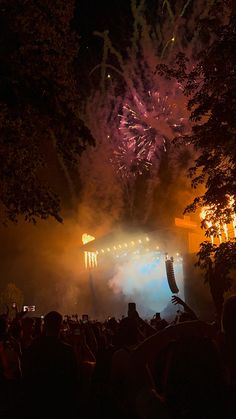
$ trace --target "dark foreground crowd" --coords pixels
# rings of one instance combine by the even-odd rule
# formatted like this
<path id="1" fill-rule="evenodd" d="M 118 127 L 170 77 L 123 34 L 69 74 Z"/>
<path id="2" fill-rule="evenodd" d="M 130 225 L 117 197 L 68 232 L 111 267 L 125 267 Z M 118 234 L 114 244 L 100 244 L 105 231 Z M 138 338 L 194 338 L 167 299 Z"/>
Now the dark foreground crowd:
<path id="1" fill-rule="evenodd" d="M 60 313 L 52 311 L 45 315 L 44 319 L 30 317 L 19 312 L 11 321 L 6 314 L 0 316 L 0 419 L 23 418 L 33 418 L 129 419 L 181 419 L 236 418 L 236 296 L 231 297 L 225 302 L 221 322 L 208 324 L 198 319 L 192 310 L 176 296 L 171 299 L 174 304 L 181 304 L 183 308 L 182 314 L 171 325 L 157 316 L 148 322 L 141 319 L 136 310 L 130 307 L 127 316 L 118 321 L 114 317 L 104 322 L 80 320 L 76 315 L 64 318 Z"/>

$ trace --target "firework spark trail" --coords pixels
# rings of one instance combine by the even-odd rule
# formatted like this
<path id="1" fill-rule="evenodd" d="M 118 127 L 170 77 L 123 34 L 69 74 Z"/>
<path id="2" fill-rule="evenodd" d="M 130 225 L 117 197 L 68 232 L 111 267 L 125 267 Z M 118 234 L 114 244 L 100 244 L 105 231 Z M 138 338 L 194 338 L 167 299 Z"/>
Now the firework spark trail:
<path id="1" fill-rule="evenodd" d="M 177 104 L 178 100 L 178 96 L 182 95 L 182 87 L 176 83 L 173 86 L 171 100 L 167 93 L 161 89 L 152 91 L 150 89 L 145 96 L 141 98 L 135 90 L 132 99 L 126 102 L 123 106 L 121 115 L 119 113 L 120 121 L 119 127 L 120 139 L 117 149 L 114 150 L 114 155 L 113 162 L 118 165 L 118 171 L 124 176 L 141 174 L 145 171 L 149 170 L 151 165 L 157 160 L 159 152 L 166 151 L 166 142 L 171 139 L 184 132 L 189 128 L 188 120 Z"/>
<path id="2" fill-rule="evenodd" d="M 125 177 L 141 174 L 145 171 L 149 171 L 152 165 L 158 164 L 158 159 L 163 150 L 166 151 L 168 145 L 174 137 L 187 133 L 190 129 L 189 116 L 183 92 L 183 88 L 180 83 L 161 80 L 159 76 L 155 74 L 156 65 L 165 54 L 165 60 L 171 61 L 177 51 L 182 50 L 179 46 L 181 41 L 176 42 L 176 36 L 178 28 L 183 29 L 183 17 L 189 6 L 189 1 L 180 3 L 179 11 L 171 12 L 172 17 L 166 37 L 162 37 L 161 41 L 162 47 L 158 55 L 157 49 L 154 44 L 150 29 L 144 17 L 144 1 L 140 7 L 133 7 L 135 35 L 132 39 L 132 48 L 141 51 L 139 59 L 136 54 L 130 54 L 129 60 L 123 63 L 122 70 L 127 87 L 119 117 L 119 126 L 118 133 L 114 136 L 114 152 L 111 158 L 112 163 L 118 167 L 117 172 Z M 170 5 L 167 1 L 163 3 L 164 8 L 168 9 Z M 176 44 L 176 49 L 168 47 L 169 43 Z M 163 29 L 167 24 L 168 18 L 164 20 Z M 167 13 L 170 17 L 170 8 Z M 164 49 L 166 53 L 162 54 Z"/>

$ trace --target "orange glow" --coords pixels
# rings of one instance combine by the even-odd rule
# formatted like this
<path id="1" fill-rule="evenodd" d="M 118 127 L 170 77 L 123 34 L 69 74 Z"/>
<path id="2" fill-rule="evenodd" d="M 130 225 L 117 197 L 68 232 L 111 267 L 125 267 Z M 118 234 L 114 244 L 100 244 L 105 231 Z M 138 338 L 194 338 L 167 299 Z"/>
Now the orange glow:
<path id="1" fill-rule="evenodd" d="M 236 215 L 233 211 L 234 203 L 235 202 L 233 197 L 231 196 L 232 197 L 228 197 L 228 204 L 226 208 L 232 210 L 231 221 L 230 225 L 225 223 L 226 214 L 222 213 L 222 220 L 221 218 L 214 224 L 218 231 L 218 234 L 219 242 L 222 243 L 222 241 L 227 241 L 231 238 L 233 238 L 229 236 L 233 226 L 233 236 L 235 239 L 236 235 Z M 214 207 L 203 207 L 200 213 L 200 217 L 202 221 L 203 219 L 206 225 L 206 228 L 209 228 L 213 226 L 212 219 L 214 215 Z M 212 234 L 211 237 L 212 245 L 214 242 L 214 238 Z"/>
<path id="2" fill-rule="evenodd" d="M 233 215 L 232 220 L 234 235 L 235 238 L 236 236 L 236 215 L 234 212 Z M 234 198 L 232 196 L 230 197 L 229 198 L 229 205 L 231 209 L 233 209 L 235 202 Z"/>
<path id="3" fill-rule="evenodd" d="M 84 245 L 96 239 L 95 238 L 95 237 L 92 236 L 87 234 L 88 233 L 84 233 L 82 236 L 82 242 Z"/>
<path id="4" fill-rule="evenodd" d="M 93 268 L 97 266 L 97 256 L 98 252 L 90 252 L 86 251 L 85 250 L 84 255 L 85 268 Z M 84 233 L 82 236 L 82 241 L 84 245 L 96 239 L 92 236 L 87 234 L 88 233 Z"/>
<path id="5" fill-rule="evenodd" d="M 200 213 L 200 216 L 201 220 L 204 220 L 206 224 L 207 228 L 211 228 L 212 227 L 212 223 L 209 219 L 211 216 L 212 212 L 210 208 L 211 207 L 203 207 Z M 214 244 L 214 239 L 213 235 L 210 235 L 212 244 Z"/>
<path id="6" fill-rule="evenodd" d="M 175 218 L 175 225 L 178 227 L 185 228 L 189 230 L 192 229 L 190 230 L 194 229 L 193 230 L 197 228 L 197 223 L 194 222 L 190 220 L 190 216 L 184 215 L 183 218 Z"/>

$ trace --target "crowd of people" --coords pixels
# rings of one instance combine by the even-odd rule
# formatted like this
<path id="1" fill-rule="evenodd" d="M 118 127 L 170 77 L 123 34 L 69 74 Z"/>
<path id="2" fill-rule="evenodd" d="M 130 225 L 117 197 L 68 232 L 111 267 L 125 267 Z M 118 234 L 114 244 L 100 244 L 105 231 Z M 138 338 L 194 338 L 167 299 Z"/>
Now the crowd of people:
<path id="1" fill-rule="evenodd" d="M 63 317 L 59 312 L 51 311 L 42 318 L 32 317 L 25 313 L 17 311 L 11 320 L 7 314 L 0 315 L 0 418 L 5 419 L 17 418 L 88 419 L 195 419 L 236 418 L 235 396 L 236 392 L 236 295 L 226 299 L 221 320 L 210 324 L 198 319 L 197 315 L 177 296 L 172 296 L 172 303 L 182 305 L 182 311 L 171 324 L 161 318 L 158 312 L 150 321 L 141 319 L 134 304 L 129 304 L 127 314 L 118 320 L 112 317 L 103 322 L 90 320 L 86 315 L 81 318 L 76 315 Z"/>

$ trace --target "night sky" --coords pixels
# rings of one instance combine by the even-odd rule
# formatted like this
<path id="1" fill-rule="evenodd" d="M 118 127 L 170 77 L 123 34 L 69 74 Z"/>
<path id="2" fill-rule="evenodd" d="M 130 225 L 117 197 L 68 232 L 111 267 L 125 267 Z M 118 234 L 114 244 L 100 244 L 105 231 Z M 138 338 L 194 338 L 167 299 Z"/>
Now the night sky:
<path id="1" fill-rule="evenodd" d="M 82 94 L 86 95 L 87 91 L 86 88 L 89 89 L 90 85 L 88 74 L 95 66 L 101 62 L 103 50 L 103 43 L 101 39 L 94 35 L 94 31 L 102 32 L 108 30 L 109 34 L 114 46 L 126 54 L 127 41 L 129 41 L 132 30 L 132 17 L 130 7 L 130 2 L 125 0 L 108 2 L 104 0 L 100 1 L 95 1 L 91 0 L 87 1 L 83 0 L 78 2 L 76 11 L 74 24 L 80 35 L 80 48 L 78 57 L 77 68 L 79 76 L 84 82 L 81 88 Z M 110 59 L 112 63 L 112 57 Z"/>

